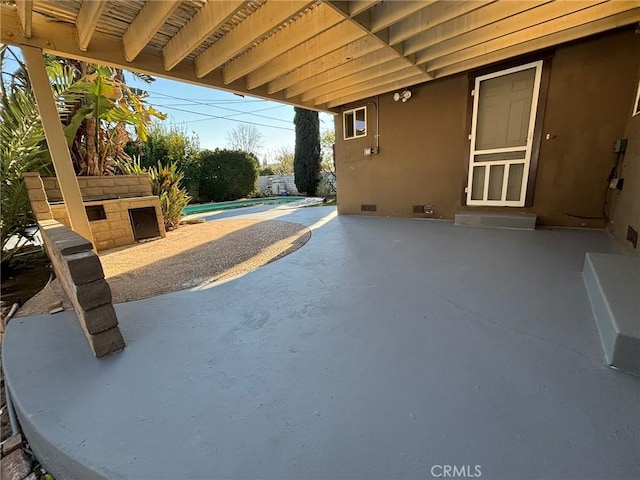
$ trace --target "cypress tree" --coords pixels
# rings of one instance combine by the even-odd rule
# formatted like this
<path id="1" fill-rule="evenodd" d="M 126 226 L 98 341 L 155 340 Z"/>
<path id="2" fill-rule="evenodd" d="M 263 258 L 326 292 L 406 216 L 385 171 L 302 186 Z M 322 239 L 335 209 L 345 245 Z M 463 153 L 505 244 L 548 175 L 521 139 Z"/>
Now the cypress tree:
<path id="1" fill-rule="evenodd" d="M 319 181 L 319 177 L 321 160 L 320 137 L 319 119 L 318 112 L 296 107 L 294 119 L 296 138 L 294 162 L 294 176 L 296 186 L 299 192 L 305 193 L 309 196 L 315 195 Z"/>

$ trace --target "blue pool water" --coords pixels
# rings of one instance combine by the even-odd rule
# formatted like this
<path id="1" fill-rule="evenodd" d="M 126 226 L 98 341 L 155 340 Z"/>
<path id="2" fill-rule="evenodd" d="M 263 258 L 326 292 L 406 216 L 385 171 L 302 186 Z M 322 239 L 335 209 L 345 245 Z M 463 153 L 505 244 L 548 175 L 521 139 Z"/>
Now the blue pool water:
<path id="1" fill-rule="evenodd" d="M 306 197 L 296 196 L 289 196 L 285 197 L 270 197 L 223 202 L 189 205 L 183 209 L 183 215 L 188 215 L 197 213 L 201 213 L 224 210 L 265 205 L 276 205 L 289 203 L 303 199 Z"/>

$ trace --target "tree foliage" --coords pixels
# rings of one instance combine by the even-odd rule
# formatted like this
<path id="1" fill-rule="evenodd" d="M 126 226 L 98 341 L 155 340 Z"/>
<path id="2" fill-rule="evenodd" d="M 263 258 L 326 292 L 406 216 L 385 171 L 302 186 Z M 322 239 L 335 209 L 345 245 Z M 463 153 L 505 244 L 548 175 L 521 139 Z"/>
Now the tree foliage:
<path id="1" fill-rule="evenodd" d="M 165 115 L 146 105 L 144 99 L 147 94 L 142 90 L 131 88 L 126 84 L 122 70 L 73 60 L 48 57 L 47 68 L 65 132 L 77 175 L 107 175 L 115 173 L 115 163 L 128 157 L 125 148 L 133 135 L 143 141 L 146 139 L 149 125 L 153 117 L 163 119 Z"/>
<path id="2" fill-rule="evenodd" d="M 233 200 L 249 196 L 255 192 L 258 173 L 258 169 L 256 165 L 256 157 L 244 151 L 220 149 L 213 151 L 205 150 L 200 153 L 201 165 L 199 192 L 199 199 L 203 201 L 222 201 Z"/>
<path id="3" fill-rule="evenodd" d="M 160 162 L 165 165 L 175 163 L 184 175 L 183 184 L 191 196 L 197 199 L 198 193 L 200 166 L 200 143 L 198 135 L 193 131 L 190 135 L 184 126 L 174 124 L 168 125 L 159 122 L 155 122 L 150 126 L 146 141 L 130 142 L 126 150 L 130 156 L 138 155 L 140 159 L 140 165 L 146 169 L 152 168 Z"/>
<path id="4" fill-rule="evenodd" d="M 255 125 L 242 123 L 237 125 L 235 128 L 227 132 L 226 136 L 227 144 L 230 150 L 239 150 L 251 153 L 257 157 L 261 149 L 263 145 L 263 138 L 262 134 Z M 256 163 L 258 161 L 256 157 Z"/>
<path id="5" fill-rule="evenodd" d="M 25 186 L 21 175 L 26 172 L 38 172 L 44 175 L 50 175 L 53 169 L 45 140 L 44 133 L 31 88 L 23 65 L 10 76 L 11 80 L 6 79 L 7 72 L 4 67 L 7 51 L 6 46 L 0 49 L 0 58 L 2 93 L 0 97 L 0 180 L 1 210 L 0 222 L 1 262 L 3 267 L 7 267 L 33 237 L 36 231 L 32 226 L 35 221 Z"/>
<path id="6" fill-rule="evenodd" d="M 295 184 L 299 192 L 304 193 L 310 196 L 315 195 L 319 180 L 321 158 L 320 151 L 320 136 L 318 112 L 295 107 L 295 114 L 294 119 L 296 138 L 294 165 Z"/>

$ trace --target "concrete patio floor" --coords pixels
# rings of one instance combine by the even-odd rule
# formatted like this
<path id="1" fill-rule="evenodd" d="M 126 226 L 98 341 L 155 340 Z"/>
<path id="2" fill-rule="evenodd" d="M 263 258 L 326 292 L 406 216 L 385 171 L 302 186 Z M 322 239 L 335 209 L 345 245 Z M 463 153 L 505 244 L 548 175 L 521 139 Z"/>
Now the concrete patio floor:
<path id="1" fill-rule="evenodd" d="M 443 465 L 479 467 L 483 479 L 638 479 L 640 454 L 640 379 L 606 366 L 581 274 L 585 252 L 611 252 L 615 246 L 605 232 L 565 230 L 516 231 L 454 226 L 451 222 L 338 216 L 331 207 L 244 212 L 262 218 L 277 217 L 313 227 L 312 239 L 298 251 L 242 277 L 199 291 L 184 291 L 115 306 L 129 348 L 105 360 L 94 359 L 73 313 L 13 319 L 8 328 L 3 347 L 3 362 L 21 422 L 37 456 L 59 478 L 208 479 L 219 478 L 426 479 L 443 473 Z"/>

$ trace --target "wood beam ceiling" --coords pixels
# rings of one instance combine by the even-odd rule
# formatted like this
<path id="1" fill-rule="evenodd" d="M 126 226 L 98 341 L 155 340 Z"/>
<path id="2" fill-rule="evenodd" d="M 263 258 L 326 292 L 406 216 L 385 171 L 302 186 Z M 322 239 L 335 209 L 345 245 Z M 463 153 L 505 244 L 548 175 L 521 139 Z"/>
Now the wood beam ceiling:
<path id="1" fill-rule="evenodd" d="M 342 17 L 324 4 L 320 4 L 311 12 L 302 16 L 294 22 L 286 26 L 257 45 L 223 68 L 223 76 L 225 83 L 230 83 L 244 76 L 269 62 L 280 55 L 336 25 L 342 21 Z"/>
<path id="2" fill-rule="evenodd" d="M 311 5 L 314 2 L 306 1 L 278 1 L 265 4 L 235 28 L 202 53 L 196 59 L 196 66 L 197 76 L 201 78 L 245 50 L 264 35 L 264 32 L 270 32 Z"/>
<path id="3" fill-rule="evenodd" d="M 118 2 L 82 0 L 76 17 L 63 0 L 42 1 L 16 0 L 16 7 L 0 3 L 2 42 L 34 46 L 59 55 L 107 64 L 142 72 L 316 109 L 328 109 L 360 99 L 475 68 L 625 25 L 640 21 L 640 0 L 547 0 L 391 1 L 359 0 L 355 1 L 271 0 L 256 2 L 225 0 L 196 3 L 147 0 L 126 24 L 126 9 L 118 10 Z M 121 35 L 112 33 L 122 27 Z"/>

